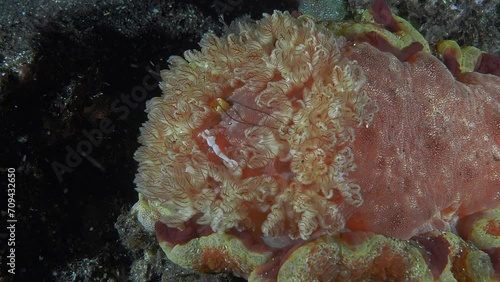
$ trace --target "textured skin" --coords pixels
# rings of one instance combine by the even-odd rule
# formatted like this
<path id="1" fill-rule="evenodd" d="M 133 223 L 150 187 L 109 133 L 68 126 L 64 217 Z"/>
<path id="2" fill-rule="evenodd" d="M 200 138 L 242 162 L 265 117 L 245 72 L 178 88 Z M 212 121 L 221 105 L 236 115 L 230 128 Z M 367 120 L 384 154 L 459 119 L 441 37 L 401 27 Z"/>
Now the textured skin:
<path id="1" fill-rule="evenodd" d="M 359 63 L 368 79 L 364 88 L 379 106 L 379 111 L 369 128 L 358 129 L 354 147 L 355 157 L 358 168 L 352 175 L 363 188 L 364 205 L 355 211 L 348 224 L 352 228 L 369 230 L 377 233 L 406 239 L 423 231 L 443 228 L 458 217 L 500 205 L 500 95 L 499 91 L 500 77 L 469 72 L 461 78 L 464 82 L 457 81 L 440 61 L 431 55 L 423 53 L 415 55 L 412 63 L 402 63 L 389 53 L 383 53 L 368 44 L 362 43 L 348 49 L 346 54 Z"/>

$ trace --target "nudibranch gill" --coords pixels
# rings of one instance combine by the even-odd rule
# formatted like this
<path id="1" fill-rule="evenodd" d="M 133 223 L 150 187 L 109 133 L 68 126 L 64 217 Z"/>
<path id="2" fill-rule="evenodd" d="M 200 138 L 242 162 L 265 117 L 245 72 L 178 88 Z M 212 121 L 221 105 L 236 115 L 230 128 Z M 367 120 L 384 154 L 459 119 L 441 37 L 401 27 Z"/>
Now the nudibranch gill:
<path id="1" fill-rule="evenodd" d="M 162 95 L 147 102 L 148 121 L 141 127 L 140 146 L 135 155 L 139 165 L 135 181 L 140 199 L 133 209 L 143 226 L 153 232 L 170 260 L 184 267 L 205 272 L 229 272 L 252 281 L 483 281 L 500 279 L 500 59 L 472 47 L 461 48 L 450 40 L 436 45 L 442 61 L 434 56 L 428 43 L 409 23 L 393 14 L 384 2 L 377 0 L 359 22 L 316 21 L 308 15 L 294 17 L 286 12 L 275 12 L 256 22 L 240 21 L 233 24 L 232 32 L 222 37 L 207 33 L 200 43 L 201 49 L 186 51 L 183 57 L 173 56 L 169 59 L 170 69 L 162 71 Z"/>

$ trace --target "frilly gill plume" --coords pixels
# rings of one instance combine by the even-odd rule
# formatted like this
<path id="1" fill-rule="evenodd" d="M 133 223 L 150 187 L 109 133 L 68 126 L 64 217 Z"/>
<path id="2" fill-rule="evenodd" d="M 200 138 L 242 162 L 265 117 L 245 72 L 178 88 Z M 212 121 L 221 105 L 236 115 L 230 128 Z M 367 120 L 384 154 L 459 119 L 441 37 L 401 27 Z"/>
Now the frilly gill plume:
<path id="1" fill-rule="evenodd" d="M 276 12 L 255 23 L 240 22 L 237 33 L 220 38 L 208 33 L 200 43 L 201 50 L 185 51 L 184 58 L 176 56 L 169 58 L 170 69 L 162 72 L 161 88 L 164 95 L 153 99 L 147 105 L 148 121 L 144 124 L 139 141 L 142 145 L 134 155 L 140 167 L 135 182 L 138 190 L 147 201 L 156 203 L 151 207 L 161 207 L 162 211 L 154 219 L 183 230 L 185 222 L 194 217 L 198 224 L 210 226 L 215 232 L 223 232 L 234 227 L 238 230 L 257 229 L 265 237 L 285 236 L 306 239 L 317 232 L 334 233 L 344 227 L 345 219 L 342 209 L 361 205 L 360 187 L 349 178 L 349 173 L 357 168 L 349 145 L 355 139 L 354 128 L 369 125 L 378 106 L 361 89 L 365 82 L 365 77 L 355 61 L 351 61 L 341 56 L 346 40 L 325 31 L 308 18 L 294 18 L 287 13 Z M 213 102 L 216 98 L 228 102 L 214 111 Z M 243 137 L 232 137 L 233 132 L 240 132 Z"/>

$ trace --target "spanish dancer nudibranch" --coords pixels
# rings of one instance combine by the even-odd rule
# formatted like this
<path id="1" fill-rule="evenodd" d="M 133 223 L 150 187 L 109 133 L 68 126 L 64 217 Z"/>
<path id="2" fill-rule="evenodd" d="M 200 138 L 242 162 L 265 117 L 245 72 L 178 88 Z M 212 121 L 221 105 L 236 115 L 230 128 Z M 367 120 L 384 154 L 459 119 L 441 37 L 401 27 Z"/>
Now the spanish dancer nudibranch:
<path id="1" fill-rule="evenodd" d="M 460 48 L 453 40 L 437 43 L 437 51 L 442 61 L 433 55 L 428 43 L 408 22 L 393 14 L 383 1 L 376 0 L 360 21 L 316 21 L 309 15 L 294 16 L 277 11 L 256 22 L 240 21 L 233 23 L 231 33 L 221 37 L 206 33 L 200 44 L 201 50 L 186 51 L 183 57 L 171 56 L 169 69 L 162 72 L 162 96 L 150 100 L 147 105 L 148 121 L 143 125 L 135 158 L 140 163 L 135 179 L 140 200 L 133 209 L 142 225 L 156 236 L 168 259 L 184 267 L 205 272 L 227 272 L 254 281 L 499 281 L 500 275 L 500 59 L 472 47 Z"/>

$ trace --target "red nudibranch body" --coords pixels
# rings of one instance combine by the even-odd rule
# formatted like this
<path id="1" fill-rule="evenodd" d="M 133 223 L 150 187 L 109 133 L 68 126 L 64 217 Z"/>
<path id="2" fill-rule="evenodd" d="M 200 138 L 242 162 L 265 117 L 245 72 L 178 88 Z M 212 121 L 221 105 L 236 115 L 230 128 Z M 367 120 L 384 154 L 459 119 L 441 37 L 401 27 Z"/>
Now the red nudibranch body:
<path id="1" fill-rule="evenodd" d="M 373 280 L 421 281 L 442 280 L 485 281 L 499 279 L 500 273 L 500 59 L 475 49 L 460 48 L 453 42 L 442 42 L 438 47 L 446 65 L 431 54 L 427 41 L 405 21 L 394 15 L 383 2 L 377 0 L 362 22 L 315 22 L 307 16 L 292 17 L 287 13 L 276 12 L 255 23 L 239 22 L 233 30 L 238 31 L 221 38 L 208 34 L 201 42 L 201 51 L 188 51 L 182 57 L 172 57 L 170 70 L 163 71 L 161 85 L 164 95 L 147 102 L 148 120 L 141 129 L 140 146 L 134 157 L 140 162 L 136 182 L 140 198 L 134 209 L 146 230 L 155 230 L 161 246 L 171 260 L 185 267 L 208 272 L 226 271 L 253 281 L 360 281 Z"/>
<path id="2" fill-rule="evenodd" d="M 352 146 L 357 169 L 349 175 L 363 188 L 363 205 L 356 209 L 348 222 L 348 228 L 368 230 L 381 234 L 406 239 L 414 235 L 435 229 L 445 229 L 459 217 L 498 207 L 500 199 L 500 79 L 496 76 L 473 73 L 464 74 L 458 82 L 440 61 L 430 54 L 420 53 L 414 55 L 413 63 L 394 62 L 394 56 L 387 53 L 381 53 L 370 45 L 359 44 L 345 52 L 348 57 L 357 61 L 367 76 L 367 84 L 363 87 L 377 103 L 379 110 L 368 128 L 361 128 L 356 131 L 356 139 Z"/>

